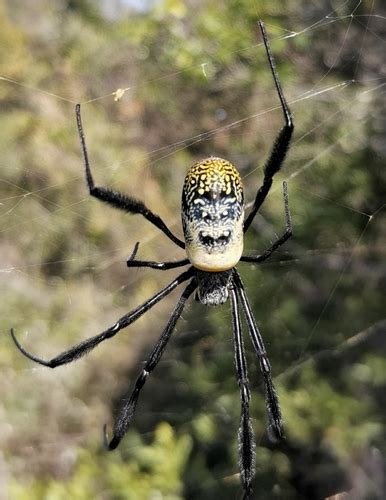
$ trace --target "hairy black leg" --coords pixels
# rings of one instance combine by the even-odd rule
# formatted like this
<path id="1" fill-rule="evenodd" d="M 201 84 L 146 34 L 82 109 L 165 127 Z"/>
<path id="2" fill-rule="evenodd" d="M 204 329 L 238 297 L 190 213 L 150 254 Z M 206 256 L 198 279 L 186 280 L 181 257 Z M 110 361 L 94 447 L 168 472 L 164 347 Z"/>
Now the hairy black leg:
<path id="1" fill-rule="evenodd" d="M 284 205 L 286 232 L 279 238 L 266 250 L 261 255 L 253 256 L 242 256 L 240 260 L 246 262 L 258 263 L 263 261 L 270 257 L 270 255 L 286 242 L 292 235 L 292 225 L 290 211 L 289 209 L 287 184 L 284 180 L 283 185 L 283 191 Z"/>
<path id="2" fill-rule="evenodd" d="M 255 471 L 255 440 L 251 420 L 249 414 L 250 394 L 246 360 L 242 335 L 238 298 L 232 284 L 230 288 L 230 295 L 232 311 L 232 323 L 234 339 L 235 355 L 235 364 L 238 384 L 240 389 L 241 409 L 240 423 L 238 435 L 239 451 L 239 461 L 241 480 L 244 490 L 244 499 L 248 499 L 252 492 L 251 486 Z"/>
<path id="3" fill-rule="evenodd" d="M 266 404 L 269 422 L 269 437 L 279 440 L 284 438 L 284 433 L 280 408 L 276 391 L 273 384 L 270 365 L 261 334 L 258 328 L 254 317 L 240 277 L 236 269 L 234 272 L 234 281 L 237 294 L 241 301 L 252 342 L 259 361 L 261 371 L 263 375 L 266 395 Z"/>
<path id="4" fill-rule="evenodd" d="M 78 130 L 83 156 L 86 178 L 90 194 L 91 195 L 123 211 L 134 214 L 140 214 L 159 229 L 175 243 L 181 248 L 185 248 L 185 244 L 171 232 L 161 218 L 150 210 L 146 206 L 143 202 L 120 192 L 105 188 L 95 186 L 89 163 L 88 155 L 81 118 L 80 104 L 76 104 L 76 117 Z"/>
<path id="5" fill-rule="evenodd" d="M 180 275 L 160 291 L 137 308 L 120 318 L 114 325 L 103 332 L 80 343 L 74 346 L 68 350 L 49 360 L 44 360 L 27 352 L 20 344 L 12 328 L 10 332 L 15 344 L 21 353 L 33 361 L 47 367 L 54 368 L 61 365 L 69 363 L 85 355 L 92 350 L 103 341 L 116 335 L 119 331 L 128 326 L 135 321 L 156 304 L 169 294 L 181 283 L 189 279 L 193 273 L 193 268 L 189 269 Z"/>
<path id="6" fill-rule="evenodd" d="M 271 187 L 273 181 L 273 177 L 280 169 L 287 153 L 291 139 L 294 127 L 291 113 L 283 93 L 273 57 L 263 22 L 259 20 L 259 25 L 262 35 L 269 63 L 276 88 L 280 101 L 284 116 L 285 124 L 276 138 L 270 155 L 264 167 L 264 178 L 263 183 L 257 192 L 253 207 L 250 213 L 244 223 L 244 232 L 247 231 L 257 212 L 264 201 Z"/>
<path id="7" fill-rule="evenodd" d="M 139 242 L 137 242 L 134 247 L 133 251 L 126 263 L 128 268 L 137 267 L 145 267 L 160 270 L 168 270 L 184 266 L 189 264 L 191 262 L 187 258 L 171 262 L 165 262 L 143 261 L 137 260 L 135 259 L 139 246 Z"/>
<path id="8" fill-rule="evenodd" d="M 112 450 L 117 447 L 126 432 L 134 414 L 140 392 L 146 381 L 150 373 L 157 365 L 164 351 L 172 333 L 176 325 L 178 319 L 181 315 L 186 302 L 197 286 L 195 278 L 193 278 L 182 294 L 167 324 L 158 341 L 155 345 L 145 365 L 137 379 L 133 390 L 130 397 L 121 409 L 114 426 L 113 436 L 109 444 L 105 431 L 105 439 L 108 449 Z"/>

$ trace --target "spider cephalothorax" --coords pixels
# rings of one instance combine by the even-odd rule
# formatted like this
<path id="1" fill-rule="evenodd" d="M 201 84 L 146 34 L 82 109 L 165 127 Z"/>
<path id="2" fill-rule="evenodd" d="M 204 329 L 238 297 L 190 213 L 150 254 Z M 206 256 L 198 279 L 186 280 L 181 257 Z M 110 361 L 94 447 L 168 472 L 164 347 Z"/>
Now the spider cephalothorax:
<path id="1" fill-rule="evenodd" d="M 185 241 L 185 248 L 190 262 L 198 269 L 211 272 L 216 272 L 228 270 L 235 266 L 240 259 L 243 249 L 244 200 L 242 183 L 237 169 L 228 161 L 220 158 L 210 157 L 193 165 L 188 172 L 185 179 L 182 195 L 182 219 Z"/>
<path id="2" fill-rule="evenodd" d="M 84 162 L 86 179 L 90 194 L 100 200 L 128 213 L 140 214 L 159 229 L 179 247 L 186 250 L 187 257 L 173 262 L 157 262 L 136 260 L 139 243 L 135 245 L 134 250 L 127 262 L 128 267 L 150 268 L 164 270 L 190 265 L 188 269 L 179 275 L 157 293 L 135 309 L 121 317 L 116 323 L 99 334 L 83 341 L 50 360 L 45 360 L 31 354 L 22 347 L 11 329 L 11 335 L 18 349 L 30 359 L 42 365 L 53 368 L 73 361 L 85 355 L 106 339 L 112 338 L 120 331 L 128 326 L 168 295 L 181 283 L 189 281 L 181 295 L 167 324 L 139 374 L 130 397 L 126 399 L 115 422 L 113 436 L 109 443 L 106 434 L 106 446 L 111 450 L 117 447 L 126 432 L 134 414 L 140 392 L 150 373 L 159 362 L 186 302 L 196 289 L 199 302 L 208 305 L 220 305 L 230 297 L 237 378 L 240 389 L 241 409 L 239 433 L 239 453 L 240 473 L 245 499 L 250 497 L 254 472 L 254 451 L 255 447 L 252 423 L 249 413 L 250 392 L 241 326 L 240 310 L 243 314 L 252 344 L 259 362 L 263 378 L 270 434 L 280 440 L 284 435 L 278 399 L 272 382 L 270 365 L 261 335 L 257 325 L 239 273 L 234 266 L 239 262 L 261 263 L 290 238 L 292 231 L 288 202 L 287 185 L 283 183 L 286 231 L 260 255 L 243 256 L 243 235 L 248 229 L 270 190 L 275 173 L 280 169 L 289 146 L 293 130 L 292 117 L 282 91 L 263 24 L 259 22 L 267 55 L 284 116 L 285 122 L 276 139 L 270 155 L 265 165 L 263 183 L 257 192 L 251 211 L 244 221 L 243 190 L 239 174 L 235 167 L 226 160 L 215 157 L 208 158 L 193 165 L 186 176 L 182 197 L 182 219 L 185 242 L 175 236 L 159 216 L 146 207 L 144 203 L 122 193 L 101 187 L 95 186 L 90 167 L 80 112 L 80 105 L 76 105 L 76 118 Z"/>
<path id="3" fill-rule="evenodd" d="M 202 304 L 210 306 L 217 306 L 225 303 L 229 296 L 229 287 L 232 281 L 232 270 L 217 272 L 209 272 L 198 270 L 196 271 L 197 287 L 197 293 L 196 297 Z"/>

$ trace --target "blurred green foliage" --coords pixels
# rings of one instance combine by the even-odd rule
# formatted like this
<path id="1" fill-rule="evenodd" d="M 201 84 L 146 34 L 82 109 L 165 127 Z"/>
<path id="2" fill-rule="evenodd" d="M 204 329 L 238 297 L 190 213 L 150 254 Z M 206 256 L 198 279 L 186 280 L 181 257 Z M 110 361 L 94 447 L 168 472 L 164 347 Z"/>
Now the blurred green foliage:
<path id="1" fill-rule="evenodd" d="M 190 499 L 239 498 L 236 431 L 239 417 L 239 394 L 234 374 L 229 305 L 211 311 L 192 301 L 181 319 L 167 352 L 143 391 L 131 430 L 115 453 L 106 453 L 101 445 L 101 424 L 112 419 L 178 296 L 174 294 L 131 327 L 78 363 L 53 371 L 32 365 L 17 352 L 7 334 L 12 325 L 30 351 L 47 358 L 99 331 L 152 294 L 174 276 L 154 271 L 125 271 L 125 261 L 135 242 L 140 240 L 140 258 L 167 260 L 182 257 L 181 251 L 141 219 L 114 212 L 87 196 L 73 112 L 75 102 L 81 101 L 88 146 L 97 181 L 143 198 L 181 235 L 179 215 L 180 190 L 187 168 L 196 160 L 212 154 L 228 158 L 240 168 L 250 201 L 262 177 L 261 167 L 282 121 L 275 90 L 255 25 L 258 18 L 265 20 L 281 80 L 295 117 L 295 140 L 283 171 L 276 176 L 274 188 L 246 239 L 246 253 L 260 253 L 283 229 L 281 181 L 288 178 L 295 237 L 280 252 L 262 267 L 239 265 L 267 346 L 285 420 L 287 441 L 269 443 L 259 368 L 250 344 L 246 341 L 252 396 L 251 414 L 257 438 L 255 498 L 321 499 L 346 490 L 352 498 L 383 498 L 382 468 L 385 458 L 384 425 L 386 372 L 385 351 L 385 189 L 384 108 L 381 67 L 385 21 L 364 1 L 350 18 L 356 2 L 293 2 L 232 0 L 223 4 L 206 1 L 159 0 L 137 9 L 118 3 L 64 0 L 27 2 L 19 0 L 0 3 L 0 142 L 2 150 L 1 200 L 2 220 L 2 285 L 0 355 L 1 421 L 0 482 L 11 499 Z M 116 89 L 126 89 L 120 100 L 113 100 Z"/>
<path id="2" fill-rule="evenodd" d="M 157 426 L 151 446 L 142 442 L 137 434 L 130 437 L 134 451 L 128 451 L 125 457 L 112 453 L 107 461 L 98 449 L 80 450 L 74 466 L 74 473 L 70 481 L 60 481 L 51 477 L 43 477 L 35 481 L 33 490 L 28 489 L 18 481 L 12 481 L 10 487 L 10 494 L 12 498 L 24 499 L 35 498 L 48 498 L 58 500 L 70 498 L 84 499 L 97 498 L 101 495 L 119 499 L 156 498 L 158 491 L 162 491 L 162 497 L 170 500 L 179 498 L 182 490 L 182 482 L 181 477 L 186 465 L 191 449 L 191 438 L 186 435 L 177 438 L 170 426 L 164 422 Z"/>

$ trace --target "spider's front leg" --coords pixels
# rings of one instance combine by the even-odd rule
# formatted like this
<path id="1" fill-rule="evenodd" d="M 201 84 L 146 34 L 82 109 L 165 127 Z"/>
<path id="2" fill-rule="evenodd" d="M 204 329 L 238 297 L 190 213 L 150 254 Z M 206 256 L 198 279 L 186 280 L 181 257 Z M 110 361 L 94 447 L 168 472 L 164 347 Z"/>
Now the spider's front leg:
<path id="1" fill-rule="evenodd" d="M 232 316 L 232 324 L 234 337 L 235 357 L 235 362 L 238 384 L 240 389 L 241 409 L 240 423 L 238 435 L 239 447 L 239 461 L 241 480 L 244 490 L 244 499 L 248 499 L 253 491 L 251 486 L 255 471 L 255 439 L 249 414 L 250 394 L 247 369 L 243 340 L 242 336 L 238 297 L 232 284 L 229 290 L 231 302 Z"/>
<path id="2" fill-rule="evenodd" d="M 193 273 L 193 268 L 189 269 L 180 275 L 160 291 L 137 308 L 123 316 L 112 326 L 101 333 L 82 342 L 74 346 L 55 357 L 49 360 L 45 360 L 29 353 L 19 342 L 12 328 L 10 332 L 15 345 L 22 354 L 31 360 L 39 364 L 47 367 L 54 368 L 71 362 L 78 359 L 87 354 L 103 341 L 113 337 L 121 330 L 125 328 L 134 322 L 146 312 L 168 295 L 180 284 L 192 277 Z"/>
<path id="3" fill-rule="evenodd" d="M 160 217 L 154 213 L 141 201 L 117 191 L 101 187 L 95 186 L 93 177 L 91 171 L 82 123 L 81 116 L 81 111 L 80 104 L 76 104 L 76 116 L 78 132 L 82 150 L 85 169 L 86 179 L 90 194 L 102 201 L 107 203 L 116 208 L 132 214 L 140 214 L 159 229 L 175 243 L 181 248 L 185 248 L 185 244 L 172 233 Z"/>
<path id="4" fill-rule="evenodd" d="M 133 390 L 130 397 L 122 408 L 115 423 L 114 428 L 113 437 L 109 443 L 108 440 L 105 426 L 105 441 L 106 447 L 110 450 L 116 449 L 126 432 L 134 414 L 140 392 L 144 385 L 149 375 L 154 369 L 158 363 L 165 349 L 178 320 L 181 315 L 186 302 L 197 286 L 195 278 L 193 278 L 187 286 L 181 296 L 167 324 L 158 341 L 154 347 L 145 365 L 137 379 Z"/>
<path id="5" fill-rule="evenodd" d="M 242 281 L 236 269 L 234 275 L 234 282 L 237 295 L 240 299 L 250 335 L 255 351 L 259 361 L 261 371 L 263 376 L 266 396 L 266 405 L 269 422 L 269 436 L 275 440 L 280 440 L 284 438 L 284 432 L 283 425 L 279 403 L 276 391 L 272 380 L 271 369 L 267 354 L 261 334 L 258 328 L 248 299 L 246 295 Z"/>

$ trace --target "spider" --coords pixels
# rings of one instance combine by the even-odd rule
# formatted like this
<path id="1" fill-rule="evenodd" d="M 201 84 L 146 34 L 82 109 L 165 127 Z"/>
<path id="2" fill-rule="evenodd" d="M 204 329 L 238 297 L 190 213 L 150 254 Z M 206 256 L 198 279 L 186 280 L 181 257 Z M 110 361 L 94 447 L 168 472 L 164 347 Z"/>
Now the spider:
<path id="1" fill-rule="evenodd" d="M 136 381 L 130 397 L 121 408 L 114 425 L 112 438 L 109 442 L 105 427 L 105 443 L 109 450 L 115 449 L 125 434 L 132 420 L 140 393 L 149 375 L 159 362 L 188 298 L 195 292 L 195 298 L 204 305 L 217 306 L 230 299 L 235 353 L 235 365 L 241 400 L 241 414 L 238 435 L 240 476 L 245 498 L 249 498 L 252 491 L 251 485 L 254 474 L 255 441 L 249 411 L 250 393 L 241 327 L 240 310 L 244 313 L 247 326 L 260 366 L 264 381 L 269 435 L 276 440 L 284 438 L 282 419 L 277 395 L 272 381 L 270 365 L 261 334 L 258 328 L 240 276 L 235 266 L 239 262 L 261 263 L 267 259 L 292 236 L 292 228 L 288 200 L 287 184 L 283 181 L 283 193 L 286 230 L 273 244 L 260 255 L 243 256 L 243 236 L 249 228 L 257 212 L 268 195 L 274 176 L 280 169 L 287 153 L 294 128 L 292 116 L 282 90 L 263 22 L 258 21 L 272 75 L 283 113 L 285 122 L 278 134 L 264 168 L 264 180 L 256 195 L 252 209 L 245 219 L 243 189 L 239 173 L 229 161 L 212 156 L 194 164 L 187 173 L 183 187 L 181 208 L 184 242 L 174 235 L 160 217 L 150 210 L 143 202 L 113 190 L 95 186 L 90 166 L 82 124 L 80 105 L 76 105 L 76 117 L 85 170 L 86 181 L 91 195 L 116 208 L 132 214 L 140 214 L 154 225 L 178 246 L 186 251 L 187 258 L 171 262 L 137 261 L 138 241 L 127 263 L 128 267 L 149 268 L 161 270 L 168 270 L 189 265 L 189 268 L 141 305 L 123 316 L 112 326 L 97 335 L 85 340 L 50 360 L 44 360 L 28 352 L 19 342 L 11 328 L 12 338 L 18 349 L 29 359 L 42 365 L 53 368 L 69 363 L 87 354 L 103 341 L 112 337 L 135 321 L 168 295 L 179 285 L 188 281 L 159 339 L 154 346 Z"/>

